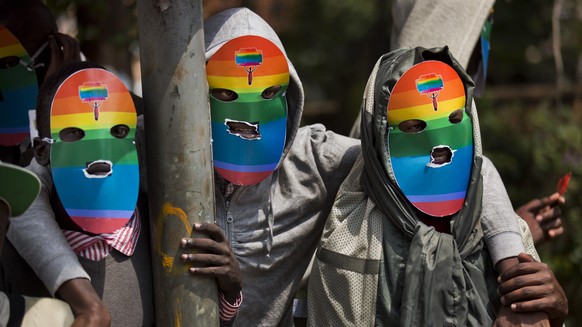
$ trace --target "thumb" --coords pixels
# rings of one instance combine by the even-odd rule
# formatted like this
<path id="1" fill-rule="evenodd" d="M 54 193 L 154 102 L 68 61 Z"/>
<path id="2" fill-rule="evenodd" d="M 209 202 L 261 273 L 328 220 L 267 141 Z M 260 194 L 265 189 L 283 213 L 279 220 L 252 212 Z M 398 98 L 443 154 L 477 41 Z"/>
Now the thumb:
<path id="1" fill-rule="evenodd" d="M 517 257 L 517 258 L 520 263 L 531 262 L 535 262 L 534 258 L 530 255 L 525 253 L 520 253 Z"/>

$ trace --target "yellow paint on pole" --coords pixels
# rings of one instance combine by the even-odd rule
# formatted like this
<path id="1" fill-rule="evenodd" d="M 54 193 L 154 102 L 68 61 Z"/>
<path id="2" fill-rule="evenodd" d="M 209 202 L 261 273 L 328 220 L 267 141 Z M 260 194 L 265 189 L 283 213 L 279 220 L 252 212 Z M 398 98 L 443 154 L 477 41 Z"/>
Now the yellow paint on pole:
<path id="1" fill-rule="evenodd" d="M 173 206 L 170 202 L 165 202 L 162 206 L 160 214 L 158 216 L 156 223 L 156 247 L 158 255 L 161 257 L 162 265 L 164 267 L 165 271 L 169 273 L 174 272 L 174 258 L 163 251 L 163 244 L 164 222 L 169 217 L 177 217 L 183 224 L 187 236 L 190 236 L 192 229 L 189 222 L 187 214 L 181 208 Z M 186 271 L 188 267 L 184 266 L 184 268 L 179 271 L 181 273 Z"/>

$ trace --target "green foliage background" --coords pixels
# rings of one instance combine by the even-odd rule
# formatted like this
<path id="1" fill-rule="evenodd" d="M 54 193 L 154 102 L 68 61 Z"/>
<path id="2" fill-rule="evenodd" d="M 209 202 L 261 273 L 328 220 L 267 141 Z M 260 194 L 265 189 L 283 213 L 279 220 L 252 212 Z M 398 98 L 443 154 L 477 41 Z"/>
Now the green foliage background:
<path id="1" fill-rule="evenodd" d="M 582 212 L 581 166 L 582 148 L 582 113 L 580 101 L 580 59 L 582 43 L 581 2 L 564 0 L 560 14 L 561 48 L 564 65 L 563 80 L 567 90 L 558 98 L 555 92 L 542 96 L 495 99 L 494 92 L 488 92 L 484 98 L 478 100 L 480 119 L 485 152 L 496 165 L 505 183 L 514 205 L 521 205 L 533 198 L 548 195 L 555 191 L 557 180 L 568 171 L 572 171 L 572 177 L 566 197 L 567 202 L 563 209 L 563 220 L 566 232 L 561 237 L 538 248 L 543 261 L 550 265 L 568 296 L 570 313 L 566 326 L 582 326 L 582 312 L 576 309 L 582 308 Z M 488 82 L 492 89 L 498 89 L 505 86 L 519 89 L 528 85 L 555 85 L 558 79 L 551 48 L 552 36 L 551 18 L 554 2 L 550 1 L 498 1 L 495 6 L 495 22 L 493 27 L 491 69 Z M 528 51 L 539 55 L 534 62 L 526 59 Z"/>
<path id="2" fill-rule="evenodd" d="M 568 326 L 582 326 L 582 299 L 582 206 L 580 202 L 582 194 L 580 161 L 582 154 L 582 95 L 579 87 L 582 68 L 582 0 L 497 0 L 495 8 L 490 65 L 485 96 L 477 100 L 480 115 L 484 152 L 493 160 L 505 182 L 514 205 L 520 205 L 534 198 L 548 195 L 555 191 L 557 179 L 569 170 L 573 174 L 563 210 L 563 220 L 566 231 L 563 236 L 538 248 L 542 259 L 551 266 L 568 296 L 570 307 Z M 289 56 L 300 74 L 306 90 L 306 104 L 305 123 L 322 122 L 335 131 L 347 134 L 358 112 L 363 89 L 369 73 L 378 57 L 389 50 L 390 28 L 390 0 L 299 0 L 284 2 L 274 1 L 215 1 L 204 1 L 206 9 L 210 3 L 214 8 L 245 5 L 258 12 L 262 10 L 277 14 L 271 24 L 277 27 L 277 19 L 291 20 L 289 24 L 278 29 Z M 90 1 L 86 0 L 47 0 L 47 4 L 58 14 L 76 10 L 81 11 L 78 36 L 83 46 L 100 38 L 102 43 L 111 44 L 115 56 L 127 56 L 136 50 L 137 38 L 135 0 Z M 552 47 L 552 12 L 555 2 L 563 3 L 559 13 L 561 52 L 565 74 L 557 76 Z M 122 14 L 129 17 L 128 24 L 109 32 L 102 27 L 109 25 L 114 14 L 119 15 L 119 4 L 126 8 Z M 561 96 L 557 96 L 555 86 L 559 77 L 566 88 Z M 532 90 L 531 85 L 543 86 Z"/>

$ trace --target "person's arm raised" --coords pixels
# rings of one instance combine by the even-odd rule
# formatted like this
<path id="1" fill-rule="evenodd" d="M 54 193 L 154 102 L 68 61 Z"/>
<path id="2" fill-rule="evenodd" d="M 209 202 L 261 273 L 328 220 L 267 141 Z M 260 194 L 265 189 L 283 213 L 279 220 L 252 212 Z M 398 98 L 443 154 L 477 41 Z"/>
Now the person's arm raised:
<path id="1" fill-rule="evenodd" d="M 557 192 L 547 197 L 532 200 L 518 208 L 516 212 L 529 226 L 535 245 L 551 240 L 565 233 L 561 217 L 561 211 L 560 206 L 565 204 L 565 198 Z"/>

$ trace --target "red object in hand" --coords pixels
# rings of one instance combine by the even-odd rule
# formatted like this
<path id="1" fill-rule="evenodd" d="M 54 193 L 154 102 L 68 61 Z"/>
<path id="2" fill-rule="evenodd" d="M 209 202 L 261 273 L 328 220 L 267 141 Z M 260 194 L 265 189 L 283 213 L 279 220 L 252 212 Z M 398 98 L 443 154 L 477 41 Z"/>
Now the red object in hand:
<path id="1" fill-rule="evenodd" d="M 571 172 L 569 172 L 562 177 L 561 177 L 557 184 L 557 191 L 560 195 L 564 195 L 566 193 L 567 189 L 571 176 Z"/>

